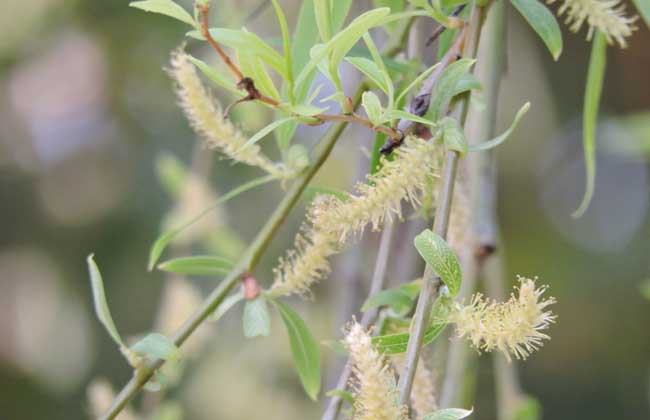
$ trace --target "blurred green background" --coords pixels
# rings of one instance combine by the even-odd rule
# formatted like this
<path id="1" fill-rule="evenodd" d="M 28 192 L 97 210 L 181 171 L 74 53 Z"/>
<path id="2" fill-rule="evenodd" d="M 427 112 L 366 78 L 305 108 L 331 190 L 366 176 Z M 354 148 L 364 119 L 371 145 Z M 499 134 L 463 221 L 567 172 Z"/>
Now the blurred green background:
<path id="1" fill-rule="evenodd" d="M 212 158 L 212 152 L 200 148 L 176 103 L 172 83 L 164 71 L 170 52 L 181 44 L 186 27 L 170 19 L 129 8 L 126 1 L 68 0 L 4 0 L 0 21 L 0 307 L 0 419 L 79 419 L 91 417 L 86 388 L 95 378 L 105 378 L 118 388 L 130 378 L 130 369 L 93 314 L 85 257 L 93 251 L 103 274 L 114 318 L 123 335 L 138 335 L 162 324 L 178 322 L 198 298 L 217 284 L 218 279 L 193 279 L 188 283 L 146 270 L 148 250 L 175 201 L 159 180 L 156 169 L 175 161 L 208 169 L 210 187 L 199 191 L 188 211 L 200 209 L 220 194 L 260 174 L 257 170 Z M 580 122 L 589 46 L 581 34 L 565 33 L 565 51 L 556 63 L 519 15 L 509 11 L 509 64 L 502 91 L 499 127 L 504 128 L 523 101 L 531 100 L 532 109 L 512 139 L 499 150 L 499 209 L 509 281 L 517 274 L 540 277 L 557 299 L 558 323 L 551 328 L 552 339 L 526 363 L 519 363 L 524 389 L 542 402 L 545 419 L 650 419 L 650 84 L 650 31 L 641 21 L 626 50 L 610 48 L 598 139 L 598 173 L 595 200 L 584 218 L 575 221 L 570 215 L 581 199 L 584 182 Z M 165 396 L 180 403 L 186 419 L 283 419 L 318 418 L 322 405 L 307 400 L 292 368 L 287 340 L 279 319 L 274 318 L 272 337 L 248 342 L 241 335 L 241 307 L 220 322 L 203 328 L 202 350 L 190 355 L 181 383 Z M 313 303 L 296 300 L 294 305 L 321 340 L 337 337 L 348 307 L 358 307 L 372 269 L 378 235 L 371 233 L 335 260 L 335 274 L 316 289 Z M 252 238 L 282 195 L 281 185 L 270 185 L 237 198 L 201 226 L 207 249 L 230 253 Z M 367 170 L 366 151 L 373 141 L 363 130 L 349 129 L 316 181 L 319 185 L 347 188 Z M 277 40 L 277 25 L 271 9 L 254 14 L 261 0 L 213 1 L 212 25 L 247 28 Z M 303 215 L 303 200 L 271 246 L 256 274 L 267 285 L 276 260 L 291 243 Z M 492 375 L 489 356 L 480 359 L 475 419 L 494 419 Z M 265 125 L 272 117 L 252 103 L 238 107 L 233 118 L 250 133 Z M 165 284 L 182 284 L 167 307 L 168 321 L 155 320 Z M 410 280 L 418 267 L 391 266 L 391 282 Z M 323 127 L 300 129 L 298 139 L 312 145 Z M 295 20 L 299 1 L 281 0 L 291 23 Z M 211 61 L 215 58 L 204 46 L 190 43 L 187 48 Z M 400 233 L 401 249 L 411 252 L 406 228 Z M 149 408 L 157 403 L 153 393 L 137 403 Z M 194 247 L 180 243 L 175 251 L 186 256 Z M 369 1 L 356 1 L 355 11 L 369 7 Z M 350 276 L 350 262 L 362 265 Z M 222 240 L 225 235 L 238 235 L 238 239 Z"/>

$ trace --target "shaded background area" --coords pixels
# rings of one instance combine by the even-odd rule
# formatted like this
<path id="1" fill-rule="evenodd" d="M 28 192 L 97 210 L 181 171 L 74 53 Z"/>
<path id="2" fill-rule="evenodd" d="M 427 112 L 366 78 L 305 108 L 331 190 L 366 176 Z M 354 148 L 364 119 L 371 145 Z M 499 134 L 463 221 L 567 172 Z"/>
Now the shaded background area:
<path id="1" fill-rule="evenodd" d="M 0 418 L 13 419 L 88 419 L 87 385 L 95 378 L 105 378 L 119 388 L 130 376 L 129 368 L 94 316 L 84 257 L 93 251 L 102 270 L 113 315 L 123 335 L 136 335 L 153 329 L 165 282 L 173 281 L 160 272 L 146 272 L 148 250 L 175 203 L 156 173 L 176 161 L 189 165 L 193 155 L 211 153 L 195 147 L 196 139 L 176 105 L 172 84 L 162 69 L 187 29 L 173 20 L 128 8 L 125 1 L 6 0 L 0 23 L 0 216 Z M 509 65 L 502 92 L 499 126 L 504 128 L 521 104 L 528 100 L 534 105 L 513 138 L 499 150 L 499 208 L 509 280 L 517 274 L 540 277 L 557 299 L 558 322 L 551 330 L 552 340 L 520 368 L 525 389 L 543 403 L 545 419 L 641 419 L 650 417 L 650 164 L 650 31 L 640 22 L 627 50 L 610 49 L 598 142 L 598 174 L 595 200 L 584 218 L 575 221 L 570 215 L 581 199 L 584 182 L 580 127 L 582 100 L 589 50 L 581 35 L 565 32 L 565 51 L 555 63 L 520 16 L 509 11 Z M 181 382 L 168 396 L 181 403 L 187 419 L 316 418 L 322 408 L 305 397 L 291 365 L 288 343 L 279 319 L 273 319 L 272 336 L 252 342 L 242 338 L 240 307 L 219 323 L 203 328 L 203 349 L 189 359 Z M 320 341 L 335 337 L 343 320 L 336 310 L 346 304 L 358 306 L 373 266 L 377 237 L 372 233 L 335 260 L 335 274 L 315 290 L 315 302 L 294 302 Z M 218 236 L 207 239 L 207 249 L 231 254 L 253 237 L 283 193 L 277 184 L 237 197 L 202 227 Z M 363 130 L 349 129 L 316 181 L 320 185 L 347 188 L 367 170 L 366 150 L 372 141 Z M 277 40 L 276 20 L 269 10 L 247 21 L 259 0 L 213 1 L 213 25 L 247 28 Z M 216 160 L 210 170 L 210 187 L 199 192 L 195 209 L 260 173 L 253 169 Z M 291 243 L 303 215 L 303 200 L 268 251 L 256 274 L 267 285 L 276 260 Z M 480 358 L 476 419 L 493 419 L 493 396 L 489 357 Z M 192 289 L 168 305 L 170 317 L 177 316 L 215 286 L 220 279 L 191 279 Z M 250 134 L 265 125 L 271 116 L 253 103 L 238 107 L 233 118 Z M 312 145 L 324 127 L 299 130 L 300 140 Z M 356 283 L 345 274 L 350 261 L 363 263 Z M 298 10 L 297 1 L 281 0 L 292 23 Z M 404 281 L 403 273 L 417 268 L 392 267 L 391 282 Z M 214 59 L 201 45 L 189 44 L 190 51 Z M 359 11 L 370 2 L 359 1 L 354 5 Z"/>

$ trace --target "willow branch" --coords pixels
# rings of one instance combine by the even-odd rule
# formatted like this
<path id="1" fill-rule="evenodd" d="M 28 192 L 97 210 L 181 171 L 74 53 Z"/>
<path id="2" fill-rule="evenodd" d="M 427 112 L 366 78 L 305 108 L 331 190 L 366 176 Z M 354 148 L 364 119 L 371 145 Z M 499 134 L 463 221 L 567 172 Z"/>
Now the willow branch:
<path id="1" fill-rule="evenodd" d="M 496 170 L 493 151 L 472 154 L 469 159 L 470 171 L 469 175 L 472 215 L 472 222 L 469 230 L 471 246 L 463 257 L 463 284 L 459 296 L 466 299 L 476 288 L 477 280 L 484 272 L 484 261 L 496 248 L 497 239 L 496 216 Z M 504 2 L 496 2 L 490 10 L 482 38 L 481 51 L 479 55 L 480 62 L 477 68 L 477 76 L 483 87 L 483 95 L 486 99 L 486 108 L 480 112 L 472 112 L 468 119 L 466 130 L 468 137 L 474 141 L 493 137 L 495 130 L 496 116 L 501 78 L 505 68 L 506 36 Z M 469 359 L 473 355 L 462 340 L 453 340 L 450 344 L 440 400 L 441 407 L 450 407 L 459 405 Z"/>
<path id="2" fill-rule="evenodd" d="M 399 403 L 406 406 L 409 401 L 415 373 L 419 359 L 424 333 L 428 325 L 430 312 L 433 302 L 437 299 L 442 282 L 440 277 L 436 275 L 432 267 L 428 263 L 424 271 L 422 288 L 418 300 L 407 347 L 404 373 L 400 377 L 398 386 L 399 392 Z M 446 237 L 459 157 L 459 153 L 455 151 L 448 151 L 446 157 L 438 203 L 433 228 L 435 233 L 444 238 Z M 474 5 L 469 25 L 469 31 L 462 34 L 469 38 L 461 42 L 470 57 L 475 57 L 481 28 L 483 21 L 483 8 Z M 467 112 L 469 101 L 469 96 L 465 96 L 459 104 L 460 119 L 463 124 Z"/>

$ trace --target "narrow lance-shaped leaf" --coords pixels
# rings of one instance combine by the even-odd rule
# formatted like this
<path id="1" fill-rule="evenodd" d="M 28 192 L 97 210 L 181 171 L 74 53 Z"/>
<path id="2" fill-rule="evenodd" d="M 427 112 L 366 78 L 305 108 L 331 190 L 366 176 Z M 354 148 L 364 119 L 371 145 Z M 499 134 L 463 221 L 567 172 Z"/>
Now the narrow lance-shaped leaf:
<path id="1" fill-rule="evenodd" d="M 103 284 L 103 280 L 99 269 L 94 260 L 94 255 L 92 254 L 87 257 L 87 262 L 91 283 L 95 311 L 98 318 L 115 342 L 122 348 L 126 347 L 115 325 L 110 312 L 106 298 Z"/>
<path id="2" fill-rule="evenodd" d="M 363 73 L 373 83 L 380 89 L 385 93 L 389 93 L 389 88 L 381 71 L 375 62 L 363 57 L 346 57 L 345 60 L 347 61 Z"/>
<path id="3" fill-rule="evenodd" d="M 147 12 L 152 12 L 162 14 L 171 17 L 188 24 L 194 27 L 198 27 L 198 25 L 190 14 L 184 9 L 182 7 L 171 0 L 146 0 L 144 1 L 136 1 L 129 4 L 129 6 L 143 10 Z"/>
<path id="4" fill-rule="evenodd" d="M 244 337 L 251 338 L 259 336 L 268 336 L 270 333 L 270 315 L 266 299 L 262 296 L 260 296 L 251 301 L 247 301 L 244 307 L 243 318 L 243 327 Z"/>
<path id="5" fill-rule="evenodd" d="M 511 0 L 512 3 L 519 12 L 526 20 L 533 29 L 540 37 L 545 44 L 555 60 L 557 61 L 562 52 L 563 46 L 561 31 L 558 23 L 555 17 L 547 7 L 538 0 Z"/>
<path id="6" fill-rule="evenodd" d="M 431 99 L 429 113 L 431 120 L 436 121 L 440 119 L 445 113 L 451 100 L 456 92 L 456 88 L 459 82 L 467 73 L 476 60 L 469 59 L 461 59 L 451 64 L 441 73 L 440 77 L 436 83 L 434 88 L 434 92 Z"/>
<path id="7" fill-rule="evenodd" d="M 449 117 L 445 117 L 439 123 L 443 133 L 443 138 L 444 144 L 447 149 L 456 151 L 463 155 L 468 151 L 468 147 L 464 131 L 456 119 Z"/>
<path id="8" fill-rule="evenodd" d="M 242 150 L 256 143 L 265 137 L 280 126 L 287 123 L 293 119 L 293 117 L 289 117 L 274 121 L 259 131 L 253 136 L 242 146 L 238 149 L 236 153 L 238 153 Z"/>
<path id="9" fill-rule="evenodd" d="M 192 256 L 186 257 L 176 258 L 162 263 L 157 266 L 160 270 L 179 274 L 205 276 L 218 276 L 228 274 L 234 265 L 231 261 L 224 258 L 212 256 Z"/>
<path id="10" fill-rule="evenodd" d="M 320 358 L 320 351 L 317 343 L 302 319 L 291 309 L 286 305 L 278 301 L 271 301 L 279 311 L 287 330 L 289 338 L 291 350 L 295 366 L 303 387 L 310 398 L 316 400 L 319 392 L 321 383 Z"/>
<path id="11" fill-rule="evenodd" d="M 244 192 L 256 187 L 275 180 L 274 175 L 268 175 L 263 177 L 257 178 L 239 186 L 224 195 L 212 205 L 184 224 L 179 227 L 166 232 L 157 238 L 150 251 L 148 265 L 148 269 L 152 271 L 160 257 L 167 246 L 176 236 L 186 229 L 191 226 L 220 205 Z"/>
<path id="12" fill-rule="evenodd" d="M 468 410 L 457 408 L 450 408 L 446 409 L 442 409 L 426 415 L 421 420 L 460 420 L 465 418 L 472 414 L 473 410 Z"/>
<path id="13" fill-rule="evenodd" d="M 284 13 L 277 0 L 271 0 L 281 29 L 283 44 L 283 50 L 284 54 L 287 79 L 292 87 L 293 84 L 293 77 L 292 54 L 290 42 L 290 38 L 288 24 Z M 293 98 L 293 91 L 291 95 Z"/>
<path id="14" fill-rule="evenodd" d="M 310 0 L 314 2 L 314 7 L 317 26 L 322 42 L 326 42 L 330 40 L 332 35 L 331 28 L 331 17 L 330 0 Z"/>
<path id="15" fill-rule="evenodd" d="M 509 137 L 517 126 L 520 120 L 526 113 L 530 107 L 530 103 L 528 102 L 522 106 L 516 114 L 512 124 L 506 131 L 499 136 L 493 139 L 469 146 L 469 151 L 473 152 L 478 151 L 482 151 L 491 149 L 499 145 L 509 138 Z"/>
<path id="16" fill-rule="evenodd" d="M 370 91 L 365 91 L 362 96 L 362 105 L 367 115 L 369 120 L 376 126 L 382 124 L 382 116 L 383 110 L 379 99 L 374 93 Z"/>
<path id="17" fill-rule="evenodd" d="M 362 313 L 371 309 L 383 306 L 390 306 L 396 313 L 401 314 L 406 312 L 412 307 L 413 300 L 408 293 L 398 288 L 391 288 L 379 292 L 368 298 L 361 308 Z"/>
<path id="18" fill-rule="evenodd" d="M 600 101 L 606 66 L 606 55 L 607 43 L 605 35 L 597 30 L 593 40 L 589 66 L 587 77 L 587 82 L 584 100 L 583 119 L 583 144 L 585 161 L 586 179 L 586 189 L 581 203 L 579 207 L 572 215 L 576 218 L 582 216 L 588 208 L 593 196 L 595 186 L 596 166 L 595 144 L 596 128 Z"/>
<path id="19" fill-rule="evenodd" d="M 415 246 L 419 253 L 441 279 L 447 287 L 452 297 L 456 295 L 460 289 L 461 279 L 461 270 L 459 262 L 456 256 L 444 239 L 427 228 L 414 239 Z"/>

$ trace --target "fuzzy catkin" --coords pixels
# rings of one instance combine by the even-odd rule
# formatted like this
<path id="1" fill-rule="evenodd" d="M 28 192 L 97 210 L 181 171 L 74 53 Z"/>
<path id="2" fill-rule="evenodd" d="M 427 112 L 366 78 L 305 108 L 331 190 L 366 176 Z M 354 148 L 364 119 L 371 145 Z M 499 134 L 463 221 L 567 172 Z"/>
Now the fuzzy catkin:
<path id="1" fill-rule="evenodd" d="M 410 400 L 413 413 L 413 420 L 424 418 L 428 414 L 437 410 L 437 405 L 435 388 L 433 372 L 429 368 L 426 363 L 426 359 L 423 354 L 419 363 L 418 363 L 413 382 Z M 393 363 L 400 375 L 404 373 L 405 355 L 393 355 L 391 359 Z"/>
<path id="2" fill-rule="evenodd" d="M 636 20 L 637 16 L 631 17 L 625 16 L 625 6 L 621 4 L 621 0 L 561 0 L 562 4 L 558 10 L 558 17 L 566 13 L 565 23 L 570 25 L 570 30 L 577 33 L 585 22 L 589 25 L 589 29 L 587 39 L 590 41 L 595 30 L 599 30 L 603 33 L 610 45 L 615 39 L 623 49 L 627 46 L 625 38 L 631 35 L 633 31 L 637 29 L 633 24 Z M 548 3 L 553 3 L 557 0 L 548 0 Z"/>
<path id="3" fill-rule="evenodd" d="M 247 140 L 241 132 L 229 121 L 224 116 L 221 106 L 206 90 L 187 54 L 181 50 L 177 50 L 172 53 L 171 68 L 167 70 L 176 83 L 176 90 L 180 105 L 192 127 L 207 143 L 212 148 L 217 149 L 232 160 L 257 167 L 279 178 L 290 178 L 294 173 L 281 165 L 276 164 L 263 155 L 258 145 L 251 145 L 241 149 L 246 144 Z"/>
<path id="4" fill-rule="evenodd" d="M 440 149 L 434 140 L 428 142 L 418 138 L 407 138 L 402 146 L 395 153 L 395 160 L 385 161 L 381 171 L 367 177 L 367 183 L 359 183 L 356 187 L 356 194 L 350 194 L 344 199 L 331 195 L 321 195 L 314 202 L 308 213 L 307 222 L 302 229 L 303 233 L 296 237 L 294 249 L 290 250 L 274 270 L 275 278 L 272 290 L 274 295 L 285 295 L 307 292 L 311 285 L 327 275 L 330 270 L 328 257 L 339 252 L 343 244 L 350 235 L 361 233 L 367 225 L 371 225 L 373 230 L 378 230 L 385 221 L 397 217 L 401 217 L 401 202 L 405 200 L 415 205 L 419 203 L 420 197 L 427 185 L 427 177 L 436 173 L 440 163 Z"/>
<path id="5" fill-rule="evenodd" d="M 515 298 L 514 293 L 507 302 L 498 302 L 486 299 L 479 293 L 473 297 L 470 304 L 465 306 L 457 305 L 450 315 L 449 321 L 456 324 L 457 334 L 461 337 L 467 337 L 477 350 L 488 352 L 496 349 L 502 352 L 509 362 L 513 356 L 517 359 L 525 359 L 534 351 L 543 345 L 543 341 L 551 338 L 543 332 L 557 317 L 545 309 L 556 302 L 554 298 L 541 299 L 546 290 L 545 286 L 536 288 L 534 279 L 519 277 L 519 294 Z"/>
<path id="6" fill-rule="evenodd" d="M 356 396 L 354 406 L 355 412 L 352 420 L 407 420 L 406 407 L 399 405 L 394 373 L 384 357 L 372 345 L 371 337 L 361 325 L 355 322 L 351 326 L 345 340 L 345 344 L 350 354 L 352 369 L 356 379 L 353 383 Z"/>

